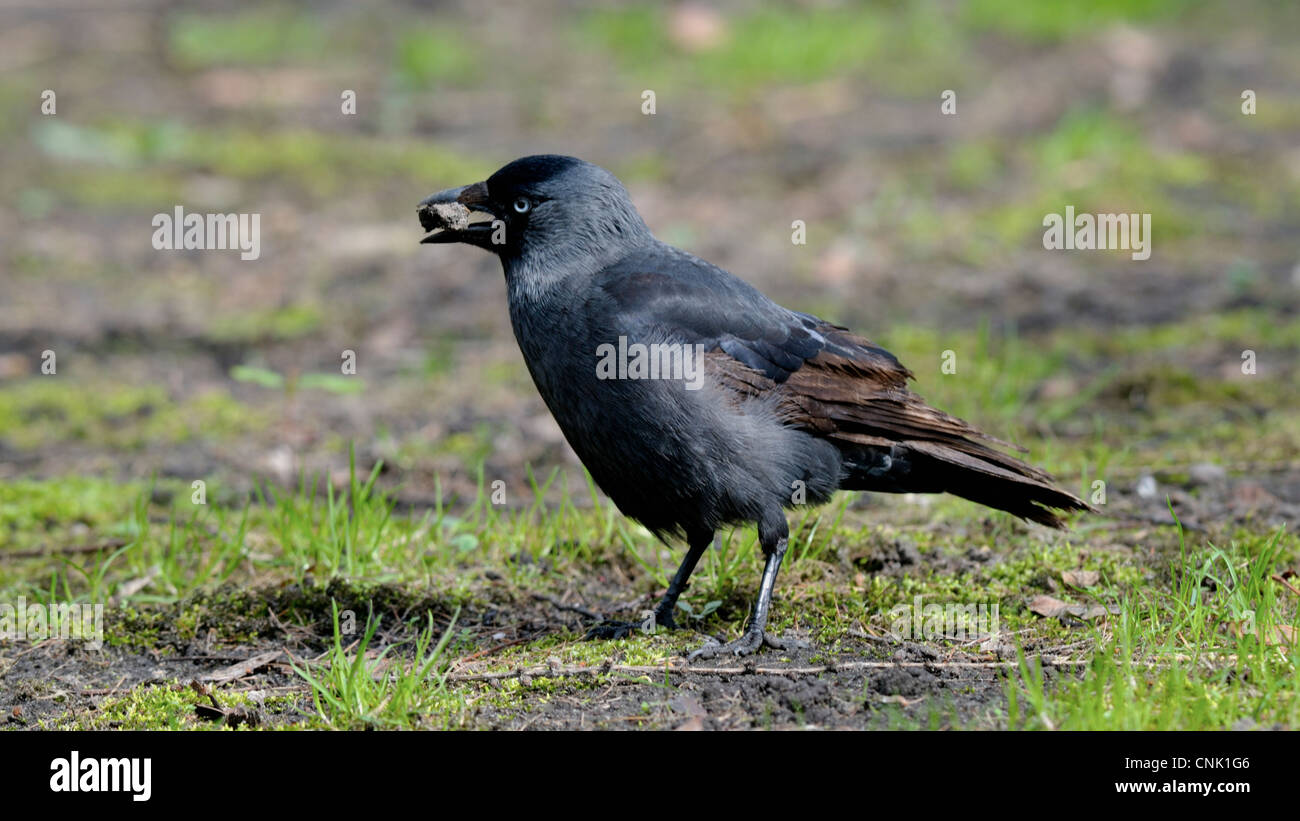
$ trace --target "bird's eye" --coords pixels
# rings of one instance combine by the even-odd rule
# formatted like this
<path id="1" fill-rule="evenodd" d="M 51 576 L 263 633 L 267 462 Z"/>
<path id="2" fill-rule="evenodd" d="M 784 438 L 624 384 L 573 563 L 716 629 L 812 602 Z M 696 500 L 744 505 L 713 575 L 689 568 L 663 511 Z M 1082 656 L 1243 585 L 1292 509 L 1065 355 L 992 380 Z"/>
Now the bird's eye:
<path id="1" fill-rule="evenodd" d="M 516 212 L 522 214 L 526 213 L 532 208 L 532 203 L 526 197 L 519 197 L 513 202 L 513 207 Z"/>

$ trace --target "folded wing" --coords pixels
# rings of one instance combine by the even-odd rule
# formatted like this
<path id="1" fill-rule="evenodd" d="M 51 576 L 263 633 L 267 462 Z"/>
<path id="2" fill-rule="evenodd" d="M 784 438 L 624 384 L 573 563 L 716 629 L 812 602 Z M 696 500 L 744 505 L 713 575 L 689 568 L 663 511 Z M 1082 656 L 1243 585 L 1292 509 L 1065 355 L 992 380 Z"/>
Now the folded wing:
<path id="1" fill-rule="evenodd" d="M 1055 487 L 1046 473 L 994 447 L 1015 447 L 985 434 L 964 421 L 932 407 L 906 388 L 911 374 L 891 353 L 842 327 L 777 305 L 751 286 L 719 268 L 667 245 L 652 254 L 638 253 L 636 263 L 612 266 L 597 279 L 603 294 L 616 303 L 619 328 L 705 346 L 708 368 L 716 380 L 741 397 L 774 397 L 787 423 L 835 442 L 846 458 L 845 488 L 902 492 L 947 492 L 1051 526 L 1063 526 L 1054 510 L 1089 510 L 1083 501 Z"/>

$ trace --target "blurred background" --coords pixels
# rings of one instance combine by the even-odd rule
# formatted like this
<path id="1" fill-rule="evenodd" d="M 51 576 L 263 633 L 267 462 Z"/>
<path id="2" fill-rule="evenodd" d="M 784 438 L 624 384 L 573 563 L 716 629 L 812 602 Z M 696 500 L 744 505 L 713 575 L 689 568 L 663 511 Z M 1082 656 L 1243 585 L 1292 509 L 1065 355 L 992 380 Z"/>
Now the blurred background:
<path id="1" fill-rule="evenodd" d="M 1100 475 L 1140 506 L 1144 476 L 1196 493 L 1197 482 L 1223 488 L 1203 515 L 1293 517 L 1300 501 L 1300 414 L 1296 400 L 1300 274 L 1300 7 L 1270 3 L 1205 4 L 1172 0 L 1051 4 L 984 1 L 737 3 L 422 2 L 350 3 L 122 2 L 84 5 L 0 3 L 0 479 L 64 477 L 209 479 L 222 492 L 243 493 L 257 477 L 292 483 L 301 473 L 345 477 L 351 444 L 361 465 L 386 464 L 381 480 L 412 505 L 473 496 L 480 474 L 516 490 L 557 468 L 581 486 L 581 470 L 531 385 L 508 325 L 500 266 L 487 254 L 463 247 L 420 246 L 415 204 L 433 190 L 478 180 L 514 157 L 543 151 L 576 155 L 614 170 L 657 235 L 747 278 L 779 302 L 850 326 L 897 353 L 917 374 L 915 389 L 929 400 L 1025 445 L 1076 491 Z M 1153 255 L 1140 263 L 1121 251 L 1045 251 L 1042 218 L 1070 204 L 1079 212 L 1152 213 Z M 191 211 L 261 214 L 261 258 L 243 262 L 236 251 L 154 251 L 151 218 L 180 206 Z M 357 352 L 357 375 L 340 375 L 341 351 Z M 40 374 L 43 350 L 57 352 L 57 376 Z M 791 244 L 792 221 L 807 223 L 807 245 Z M 943 351 L 957 354 L 957 374 L 941 373 Z M 356 114 L 340 111 L 345 89 L 356 92 Z M 45 89 L 57 93 L 55 114 L 40 111 Z M 1257 373 L 1242 373 L 1243 350 L 1257 356 Z M 1241 111 L 1245 89 L 1257 95 L 1256 114 Z M 941 113 L 944 91 L 955 92 L 956 114 Z M 643 91 L 655 92 L 655 114 L 643 114 Z"/>

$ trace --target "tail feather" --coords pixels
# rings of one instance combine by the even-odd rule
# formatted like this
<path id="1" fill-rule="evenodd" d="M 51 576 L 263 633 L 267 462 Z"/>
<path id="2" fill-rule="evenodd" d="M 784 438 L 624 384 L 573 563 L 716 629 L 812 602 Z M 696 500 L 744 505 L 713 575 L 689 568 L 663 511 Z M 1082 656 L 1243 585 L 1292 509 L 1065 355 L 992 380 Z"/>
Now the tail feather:
<path id="1" fill-rule="evenodd" d="M 992 508 L 1005 511 L 1021 518 L 1059 529 L 1066 527 L 1058 511 L 1095 511 L 1091 506 L 1075 496 L 1055 486 L 1047 473 L 1014 457 L 969 439 L 955 438 L 944 440 L 907 440 L 893 444 L 888 450 L 889 459 L 882 459 L 882 452 L 867 460 L 849 460 L 850 474 L 843 486 L 847 489 L 878 490 L 889 492 L 949 493 Z"/>

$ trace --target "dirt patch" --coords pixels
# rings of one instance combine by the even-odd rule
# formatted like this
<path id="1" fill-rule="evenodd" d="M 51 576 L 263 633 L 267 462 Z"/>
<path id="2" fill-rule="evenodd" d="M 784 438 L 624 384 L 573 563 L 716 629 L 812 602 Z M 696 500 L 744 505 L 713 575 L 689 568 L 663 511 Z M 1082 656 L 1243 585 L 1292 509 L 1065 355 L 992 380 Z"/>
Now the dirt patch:
<path id="1" fill-rule="evenodd" d="M 812 649 L 779 654 L 761 653 L 749 659 L 721 659 L 638 676 L 616 670 L 596 681 L 579 682 L 570 678 L 529 677 L 527 688 L 535 688 L 534 694 L 521 693 L 519 706 L 485 708 L 475 719 L 483 724 L 516 729 L 793 729 L 797 728 L 858 729 L 930 725 L 934 719 L 940 728 L 994 726 L 996 716 L 1005 709 L 1008 662 L 963 653 L 916 646 L 891 650 L 878 644 L 848 642 L 829 655 Z"/>

